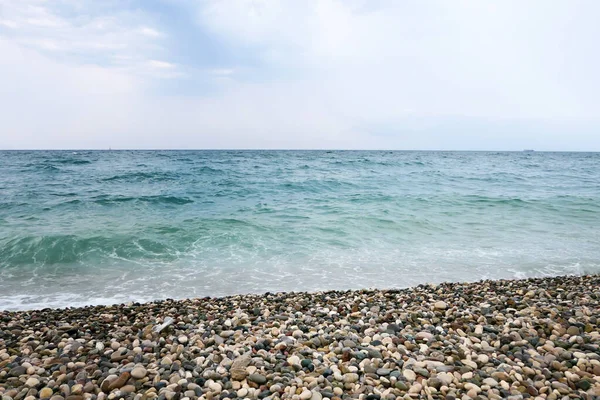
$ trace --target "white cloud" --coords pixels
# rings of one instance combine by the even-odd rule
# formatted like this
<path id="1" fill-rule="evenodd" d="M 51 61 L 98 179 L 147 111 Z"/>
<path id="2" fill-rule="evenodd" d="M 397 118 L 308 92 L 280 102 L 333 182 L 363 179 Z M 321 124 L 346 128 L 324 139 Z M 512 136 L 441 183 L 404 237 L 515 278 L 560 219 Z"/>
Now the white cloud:
<path id="1" fill-rule="evenodd" d="M 199 10 L 200 24 L 233 44 L 250 46 L 273 71 L 295 71 L 300 79 L 320 85 L 319 96 L 330 96 L 340 111 L 367 119 L 394 118 L 398 109 L 411 109 L 428 114 L 531 118 L 566 117 L 595 117 L 597 109 L 591 97 L 599 87 L 598 79 L 594 79 L 591 86 L 582 80 L 579 68 L 584 67 L 590 75 L 593 65 L 600 67 L 599 57 L 593 54 L 593 37 L 600 33 L 585 6 L 600 10 L 595 3 L 576 2 L 568 5 L 561 3 L 507 1 L 502 3 L 429 1 L 414 3 L 383 1 L 376 4 L 368 1 L 317 0 L 298 2 L 289 0 L 253 1 L 220 0 L 210 2 Z M 571 35 L 576 42 L 564 42 L 565 35 Z M 572 25 L 575 18 L 581 25 Z"/>
<path id="2" fill-rule="evenodd" d="M 143 10 L 126 11 L 86 0 L 22 1 L 0 0 L 5 24 L 0 29 L 0 76 L 12 77 L 0 93 L 0 147 L 191 148 L 530 148 L 600 149 L 600 142 L 592 127 L 599 127 L 596 100 L 600 84 L 595 72 L 600 66 L 593 39 L 600 33 L 592 16 L 595 3 L 547 3 L 498 2 L 434 1 L 417 2 L 312 0 L 305 2 L 286 0 L 232 0 L 204 1 L 170 0 L 168 4 L 195 4 L 202 34 L 219 45 L 218 52 L 233 60 L 231 65 L 206 58 L 201 41 L 175 63 L 165 41 L 178 39 L 176 30 L 158 29 Z M 30 18 L 55 21 L 53 26 L 27 23 Z M 70 3 L 69 14 L 60 10 Z"/>
<path id="3" fill-rule="evenodd" d="M 221 76 L 227 76 L 231 75 L 235 73 L 235 69 L 229 68 L 224 68 L 222 69 L 213 69 L 208 72 L 211 73 L 211 74 Z"/>
<path id="4" fill-rule="evenodd" d="M 45 1 L 39 0 L 0 0 L 0 7 L 3 24 L 13 29 L 5 35 L 13 42 L 34 49 L 53 52 L 63 60 L 73 65 L 94 63 L 98 65 L 137 68 L 146 61 L 165 56 L 167 52 L 160 41 L 165 35 L 150 24 L 151 17 L 139 9 L 129 10 L 119 7 L 120 2 L 114 3 L 109 1 L 100 3 L 89 0 L 83 0 L 75 2 L 68 0 Z"/>
<path id="5" fill-rule="evenodd" d="M 168 62 L 156 60 L 150 60 L 146 63 L 152 68 L 163 69 L 172 69 L 176 67 L 175 64 L 170 63 Z"/>
<path id="6" fill-rule="evenodd" d="M 155 38 L 158 38 L 164 36 L 163 33 L 155 29 L 147 27 L 143 27 L 139 28 L 138 32 L 143 35 Z"/>
<path id="7" fill-rule="evenodd" d="M 2 26 L 13 29 L 17 28 L 19 26 L 17 22 L 9 20 L 0 19 L 0 26 Z"/>

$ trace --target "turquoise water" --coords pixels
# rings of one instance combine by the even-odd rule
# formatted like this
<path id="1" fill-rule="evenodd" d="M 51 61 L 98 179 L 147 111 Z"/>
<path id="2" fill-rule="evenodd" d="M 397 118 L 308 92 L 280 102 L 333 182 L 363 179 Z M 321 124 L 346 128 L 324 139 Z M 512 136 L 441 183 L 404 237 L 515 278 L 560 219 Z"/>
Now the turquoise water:
<path id="1" fill-rule="evenodd" d="M 0 152 L 0 308 L 23 309 L 272 291 L 404 287 L 427 282 L 480 280 L 486 278 L 511 278 L 600 272 L 600 153 L 416 152 L 358 151 L 53 151 L 17 152 Z"/>

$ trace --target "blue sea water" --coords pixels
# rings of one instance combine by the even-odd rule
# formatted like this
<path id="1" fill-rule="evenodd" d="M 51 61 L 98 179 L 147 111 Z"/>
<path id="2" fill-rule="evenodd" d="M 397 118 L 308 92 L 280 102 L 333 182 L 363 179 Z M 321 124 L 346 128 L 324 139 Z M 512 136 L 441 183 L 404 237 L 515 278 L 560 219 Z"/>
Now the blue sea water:
<path id="1" fill-rule="evenodd" d="M 600 153 L 316 151 L 0 151 L 0 309 L 23 309 L 70 306 L 271 291 L 310 291 L 329 289 L 404 287 L 431 282 L 530 277 L 600 272 Z"/>

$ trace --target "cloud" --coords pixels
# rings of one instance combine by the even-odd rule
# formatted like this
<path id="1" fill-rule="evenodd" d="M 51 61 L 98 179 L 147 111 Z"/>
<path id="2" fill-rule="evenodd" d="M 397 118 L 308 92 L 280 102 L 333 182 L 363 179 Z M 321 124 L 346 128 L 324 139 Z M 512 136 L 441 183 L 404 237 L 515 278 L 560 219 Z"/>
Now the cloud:
<path id="1" fill-rule="evenodd" d="M 163 69 L 172 69 L 176 67 L 175 64 L 169 63 L 169 62 L 154 60 L 150 60 L 146 63 L 152 68 Z"/>
<path id="2" fill-rule="evenodd" d="M 231 68 L 224 68 L 222 69 L 214 69 L 210 70 L 210 73 L 214 75 L 223 76 L 227 76 L 231 75 L 235 73 L 235 69 Z"/>
<path id="3" fill-rule="evenodd" d="M 205 2 L 199 11 L 200 24 L 231 43 L 252 48 L 275 75 L 293 73 L 301 79 L 321 83 L 320 95 L 337 96 L 336 103 L 351 113 L 369 118 L 379 116 L 392 117 L 400 109 L 412 109 L 422 114 L 529 118 L 564 117 L 594 117 L 596 113 L 591 97 L 599 86 L 596 78 L 590 86 L 579 77 L 581 64 L 570 60 L 588 58 L 586 69 L 591 74 L 590 63 L 599 67 L 599 57 L 593 55 L 593 40 L 587 29 L 598 31 L 590 17 L 583 14 L 585 7 L 600 8 L 588 2 L 566 6 L 559 3 L 546 4 L 542 18 L 536 5 L 510 1 L 498 3 L 426 1 L 415 4 L 390 1 L 374 3 L 365 1 L 315 0 L 306 2 L 222 0 Z M 565 42 L 565 35 L 572 35 L 578 42 Z M 575 26 L 569 21 L 578 17 L 582 26 Z M 562 83 L 566 77 L 572 84 Z"/>
<path id="4" fill-rule="evenodd" d="M 128 8 L 129 2 L 0 0 L 0 76 L 11 77 L 0 92 L 0 148 L 64 148 L 409 148 L 600 149 L 596 98 L 600 84 L 595 72 L 600 66 L 594 40 L 600 32 L 592 16 L 600 7 L 590 2 L 557 3 L 517 2 L 424 1 L 420 2 L 311 0 L 304 2 L 281 0 L 164 0 L 170 17 L 157 18 L 158 12 L 147 4 Z"/>
<path id="5" fill-rule="evenodd" d="M 114 2 L 110 0 L 101 3 L 88 0 L 77 1 L 61 0 L 50 2 L 39 0 L 24 0 L 20 1 L 0 0 L 0 7 L 3 25 L 12 28 L 2 36 L 22 46 L 44 52 L 49 50 L 62 61 L 75 65 L 92 63 L 101 66 L 137 67 L 147 60 L 166 56 L 166 51 L 160 41 L 164 36 L 158 29 L 152 26 L 152 15 L 141 10 L 118 7 L 124 2 Z"/>
<path id="6" fill-rule="evenodd" d="M 138 32 L 143 35 L 155 38 L 158 38 L 164 36 L 163 33 L 155 29 L 147 27 L 143 27 L 139 28 Z"/>

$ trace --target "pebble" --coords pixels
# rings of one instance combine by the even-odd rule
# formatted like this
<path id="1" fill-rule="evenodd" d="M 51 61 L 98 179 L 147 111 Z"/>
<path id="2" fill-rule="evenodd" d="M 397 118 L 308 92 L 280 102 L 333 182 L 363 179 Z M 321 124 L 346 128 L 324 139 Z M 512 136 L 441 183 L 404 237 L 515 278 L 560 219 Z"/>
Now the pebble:
<path id="1" fill-rule="evenodd" d="M 323 399 L 323 395 L 320 392 L 316 391 L 312 391 L 312 396 L 311 394 L 310 400 L 321 400 Z"/>
<path id="2" fill-rule="evenodd" d="M 26 380 L 25 385 L 26 386 L 32 388 L 30 387 L 35 387 L 39 385 L 40 383 L 40 382 L 37 378 L 31 377 Z"/>
<path id="3" fill-rule="evenodd" d="M 590 275 L 507 281 L 483 281 L 475 283 L 448 283 L 397 290 L 371 290 L 229 296 L 224 298 L 171 300 L 150 303 L 21 312 L 0 311 L 0 396 L 5 400 L 219 400 L 231 399 L 274 400 L 385 400 L 414 398 L 470 399 L 536 399 L 593 398 L 600 395 L 600 276 Z M 171 321 L 161 332 L 153 332 L 153 327 L 164 321 Z"/>
<path id="4" fill-rule="evenodd" d="M 308 390 L 304 390 L 300 393 L 299 398 L 302 400 L 306 400 L 311 399 L 312 395 L 312 392 Z"/>
<path id="5" fill-rule="evenodd" d="M 434 335 L 429 332 L 421 331 L 422 332 L 418 332 L 415 336 L 415 339 L 420 340 L 425 340 L 429 341 L 429 340 L 433 339 Z"/>
<path id="6" fill-rule="evenodd" d="M 447 307 L 447 303 L 443 301 L 438 301 L 434 303 L 434 308 L 440 310 L 445 310 Z"/>
<path id="7" fill-rule="evenodd" d="M 294 355 L 289 357 L 288 356 L 287 362 L 291 365 L 293 365 L 300 366 L 300 359 L 298 356 Z"/>
<path id="8" fill-rule="evenodd" d="M 263 384 L 267 382 L 267 378 L 264 376 L 260 374 L 250 374 L 247 378 L 247 380 L 258 384 Z"/>
<path id="9" fill-rule="evenodd" d="M 133 377 L 135 379 L 143 379 L 147 374 L 147 369 L 142 366 L 138 366 L 134 368 L 133 368 L 131 372 L 131 377 Z"/>
<path id="10" fill-rule="evenodd" d="M 482 383 L 491 387 L 495 387 L 498 386 L 498 382 L 495 379 L 491 378 L 486 378 L 484 379 L 483 379 Z"/>
<path id="11" fill-rule="evenodd" d="M 414 371 L 406 369 L 402 372 L 407 381 L 412 382 L 414 382 L 416 379 L 416 374 Z"/>
<path id="12" fill-rule="evenodd" d="M 210 382 L 208 386 L 209 389 L 213 392 L 219 394 L 217 393 L 221 393 L 222 389 L 222 387 L 220 383 L 216 382 Z"/>

